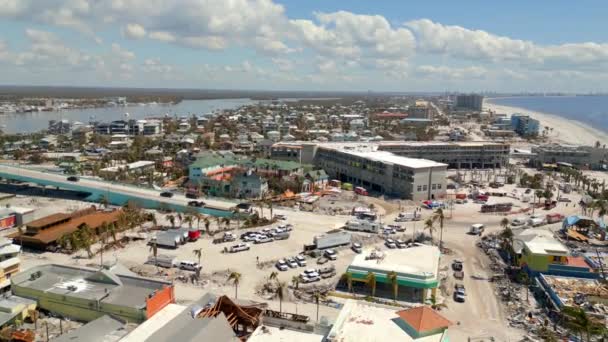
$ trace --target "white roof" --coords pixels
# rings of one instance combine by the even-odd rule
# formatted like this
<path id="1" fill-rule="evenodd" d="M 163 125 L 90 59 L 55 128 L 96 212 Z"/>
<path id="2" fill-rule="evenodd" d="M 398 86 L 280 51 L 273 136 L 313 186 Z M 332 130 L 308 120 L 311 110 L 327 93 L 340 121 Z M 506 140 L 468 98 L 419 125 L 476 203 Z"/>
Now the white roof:
<path id="1" fill-rule="evenodd" d="M 287 329 L 280 329 L 275 327 L 259 326 L 252 334 L 247 341 L 250 342 L 319 342 L 323 341 L 324 336 L 312 333 Z"/>
<path id="2" fill-rule="evenodd" d="M 122 339 L 121 342 L 137 342 L 144 341 L 154 334 L 154 333 L 162 328 L 168 322 L 175 318 L 188 307 L 175 304 L 168 304 L 167 306 L 155 314 L 149 319 L 144 322 Z"/>
<path id="3" fill-rule="evenodd" d="M 385 163 L 398 165 L 410 168 L 420 168 L 443 167 L 447 167 L 447 164 L 440 163 L 425 159 L 410 158 L 397 155 L 387 151 L 377 151 L 361 149 L 363 150 L 356 150 L 340 149 L 340 151 L 356 156 L 367 159 Z"/>
<path id="4" fill-rule="evenodd" d="M 438 273 L 440 254 L 439 249 L 435 246 L 422 245 L 403 249 L 397 249 L 382 251 L 383 257 L 381 260 L 375 259 L 366 260 L 366 257 L 372 253 L 373 249 L 366 249 L 360 254 L 355 255 L 350 266 L 356 268 L 372 269 L 384 272 L 389 272 L 394 271 L 400 274 L 405 274 L 418 275 L 428 277 L 430 276 L 436 278 Z"/>
<path id="5" fill-rule="evenodd" d="M 528 241 L 524 242 L 524 245 L 534 254 L 557 255 L 569 255 L 569 250 L 563 244 L 551 237 L 540 236 Z"/>
<path id="6" fill-rule="evenodd" d="M 346 341 L 369 342 L 389 341 L 412 342 L 440 342 L 443 336 L 442 334 L 437 334 L 415 339 L 410 336 L 395 320 L 402 319 L 395 313 L 401 309 L 397 307 L 386 307 L 348 299 L 328 335 L 328 340 L 333 341 Z"/>

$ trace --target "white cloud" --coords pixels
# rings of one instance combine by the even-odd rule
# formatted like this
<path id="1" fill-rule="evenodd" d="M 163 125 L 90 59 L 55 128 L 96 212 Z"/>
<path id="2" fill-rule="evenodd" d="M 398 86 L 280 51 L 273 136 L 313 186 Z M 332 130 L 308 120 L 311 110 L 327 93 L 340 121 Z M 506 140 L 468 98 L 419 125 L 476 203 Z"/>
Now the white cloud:
<path id="1" fill-rule="evenodd" d="M 279 71 L 289 71 L 293 70 L 295 66 L 293 61 L 288 59 L 282 58 L 272 58 L 271 60 L 276 67 L 277 67 Z"/>
<path id="2" fill-rule="evenodd" d="M 127 24 L 123 29 L 122 32 L 124 36 L 130 39 L 140 39 L 146 36 L 146 31 L 144 27 L 138 24 L 129 23 L 131 24 Z"/>
<path id="3" fill-rule="evenodd" d="M 168 32 L 164 31 L 155 31 L 148 34 L 149 38 L 163 42 L 174 42 L 176 39 L 174 35 Z"/>
<path id="4" fill-rule="evenodd" d="M 128 61 L 131 60 L 135 59 L 136 57 L 134 53 L 121 47 L 119 44 L 113 43 L 111 46 L 112 51 L 119 59 Z"/>
<path id="5" fill-rule="evenodd" d="M 416 74 L 417 74 L 423 77 L 435 77 L 443 79 L 471 79 L 484 77 L 487 73 L 486 68 L 474 66 L 461 68 L 456 68 L 445 66 L 441 66 L 423 65 L 416 68 Z"/>
<path id="6" fill-rule="evenodd" d="M 596 63 L 608 63 L 608 44 L 588 43 L 581 43 L 554 45 L 538 45 L 533 42 L 495 35 L 482 30 L 472 30 L 458 26 L 443 25 L 427 19 L 406 22 L 406 26 L 415 33 L 418 48 L 422 53 L 441 54 L 461 59 L 495 62 L 507 61 L 534 67 L 551 67 L 580 66 L 584 65 L 591 66 Z"/>

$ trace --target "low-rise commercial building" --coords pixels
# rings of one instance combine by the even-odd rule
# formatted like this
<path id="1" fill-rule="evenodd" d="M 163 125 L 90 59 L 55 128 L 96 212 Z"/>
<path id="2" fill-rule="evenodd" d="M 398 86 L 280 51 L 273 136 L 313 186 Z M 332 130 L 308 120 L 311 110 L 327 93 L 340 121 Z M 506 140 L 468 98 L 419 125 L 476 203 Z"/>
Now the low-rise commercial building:
<path id="1" fill-rule="evenodd" d="M 37 249 L 44 249 L 57 244 L 58 240 L 64 236 L 74 232 L 85 225 L 89 227 L 95 233 L 101 233 L 101 229 L 104 223 L 108 225 L 116 224 L 121 213 L 121 210 L 98 210 L 93 206 L 89 208 L 71 213 L 57 213 L 29 222 L 23 234 L 18 234 L 14 237 L 21 245 Z"/>
<path id="2" fill-rule="evenodd" d="M 20 261 L 19 254 L 21 250 L 21 246 L 15 244 L 9 239 L 4 238 L 0 238 L 0 292 L 7 290 L 10 285 L 10 280 L 12 276 L 20 271 Z"/>
<path id="3" fill-rule="evenodd" d="M 510 153 L 510 145 L 506 143 L 494 142 L 429 142 L 407 141 L 380 141 L 376 142 L 364 142 L 372 150 L 389 152 L 403 157 L 428 159 L 436 162 L 448 164 L 448 168 L 500 168 L 508 164 Z M 313 163 L 318 150 L 320 146 L 331 147 L 332 145 L 356 148 L 364 143 L 339 143 L 281 142 L 273 145 L 270 150 L 270 155 L 272 159 L 286 160 L 309 164 Z"/>
<path id="4" fill-rule="evenodd" d="M 397 277 L 397 289 L 396 298 L 402 300 L 423 302 L 435 294 L 439 285 L 439 268 L 440 254 L 439 249 L 435 246 L 419 245 L 421 246 L 377 252 L 370 249 L 356 255 L 347 270 L 352 276 L 354 289 L 359 285 L 363 285 L 368 281 L 367 277 L 370 272 L 375 275 L 376 285 L 376 295 L 391 298 L 395 297 L 394 289 L 389 275 L 394 271 Z M 362 291 L 369 291 L 368 287 L 362 286 Z"/>
<path id="5" fill-rule="evenodd" d="M 599 147 L 587 146 L 580 146 L 553 144 L 548 144 L 535 147 L 532 147 L 532 154 L 530 158 L 530 162 L 532 166 L 537 167 L 547 164 L 567 163 L 579 168 L 587 168 L 595 170 L 604 170 L 608 168 L 608 150 L 603 146 Z"/>
<path id="6" fill-rule="evenodd" d="M 417 159 L 404 157 L 385 151 L 378 151 L 375 145 L 365 144 L 354 145 L 350 144 L 332 144 L 319 144 L 314 161 L 315 166 L 324 169 L 330 177 L 359 186 L 363 187 L 370 191 L 413 200 L 424 200 L 444 197 L 446 192 L 446 174 L 447 164 L 440 163 L 425 159 Z"/>
<path id="7" fill-rule="evenodd" d="M 107 167 L 100 170 L 99 171 L 101 177 L 109 178 L 117 176 L 119 173 L 123 172 L 127 174 L 144 174 L 155 171 L 156 161 L 148 161 L 143 160 L 127 164 Z"/>
<path id="8" fill-rule="evenodd" d="M 424 306 L 397 311 L 395 307 L 384 306 L 348 299 L 325 340 L 329 342 L 348 341 L 377 341 L 381 340 L 388 341 L 415 342 L 448 342 L 448 328 L 453 324 L 437 312 L 428 307 Z"/>
<path id="9" fill-rule="evenodd" d="M 13 293 L 18 296 L 36 300 L 39 307 L 54 314 L 81 321 L 89 322 L 105 315 L 112 315 L 132 323 L 140 323 L 148 319 L 169 304 L 175 302 L 174 289 L 170 282 L 114 273 L 107 271 L 81 267 L 76 267 L 53 264 L 47 264 L 30 268 L 11 277 L 11 288 Z"/>

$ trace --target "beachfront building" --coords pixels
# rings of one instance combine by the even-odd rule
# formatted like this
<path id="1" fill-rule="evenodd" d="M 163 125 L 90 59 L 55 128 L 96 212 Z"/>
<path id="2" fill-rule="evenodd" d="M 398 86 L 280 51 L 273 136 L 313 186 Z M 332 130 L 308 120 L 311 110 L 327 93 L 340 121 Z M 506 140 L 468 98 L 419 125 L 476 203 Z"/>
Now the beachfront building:
<path id="1" fill-rule="evenodd" d="M 532 118 L 528 115 L 520 114 L 513 114 L 511 117 L 511 126 L 514 131 L 519 135 L 526 138 L 531 137 L 535 137 L 539 135 L 540 128 L 540 124 L 538 120 Z"/>
<path id="2" fill-rule="evenodd" d="M 579 146 L 559 144 L 547 144 L 531 148 L 530 165 L 537 167 L 547 164 L 566 163 L 578 168 L 597 170 L 606 170 L 608 167 L 608 149 L 604 146 Z"/>
<path id="3" fill-rule="evenodd" d="M 519 258 L 519 265 L 532 274 L 536 274 L 540 273 L 549 274 L 573 276 L 581 276 L 587 278 L 593 278 L 598 276 L 592 272 L 592 270 L 583 257 L 570 256 L 568 248 L 551 236 L 539 235 L 528 240 L 519 242 L 523 245 L 521 249 L 521 255 Z"/>
<path id="4" fill-rule="evenodd" d="M 428 142 L 410 141 L 378 141 L 374 142 L 356 143 L 358 142 L 346 143 L 335 142 L 329 143 L 294 142 L 282 142 L 274 144 L 270 149 L 270 155 L 272 159 L 296 161 L 305 164 L 313 164 L 319 147 L 329 148 L 333 145 L 354 149 L 365 144 L 370 150 L 379 151 L 387 151 L 402 157 L 427 159 L 440 163 L 448 164 L 448 168 L 500 168 L 508 164 L 510 153 L 510 144 L 498 142 L 438 142 L 432 141 Z"/>
<path id="5" fill-rule="evenodd" d="M 350 341 L 376 341 L 380 340 L 389 341 L 414 342 L 449 342 L 448 329 L 453 323 L 427 306 L 422 306 L 398 311 L 395 307 L 348 299 L 344 305 L 326 338 L 327 342 Z"/>
<path id="6" fill-rule="evenodd" d="M 484 96 L 477 94 L 461 94 L 456 97 L 456 107 L 463 109 L 468 109 L 476 111 L 481 111 L 482 109 Z"/>
<path id="7" fill-rule="evenodd" d="M 446 174 L 447 164 L 439 163 L 431 160 L 408 158 L 384 151 L 378 151 L 373 144 L 354 144 L 346 143 L 340 144 L 330 143 L 328 144 L 319 144 L 314 161 L 315 166 L 324 170 L 330 177 L 365 188 L 369 191 L 414 200 L 423 200 L 444 198 L 446 191 Z"/>
<path id="8" fill-rule="evenodd" d="M 352 275 L 352 281 L 353 291 L 365 293 L 369 293 L 370 289 L 366 285 L 369 280 L 369 274 L 374 273 L 376 282 L 375 295 L 379 297 L 394 298 L 400 300 L 422 302 L 435 295 L 439 284 L 439 270 L 440 252 L 436 246 L 421 245 L 405 249 L 396 249 L 379 252 L 370 249 L 356 255 L 346 271 Z M 394 293 L 393 283 L 390 276 L 394 272 L 397 278 L 397 293 Z"/>
<path id="9" fill-rule="evenodd" d="M 140 323 L 148 319 L 167 305 L 175 302 L 174 287 L 170 282 L 159 280 L 144 278 L 131 274 L 115 273 L 105 270 L 53 264 L 47 264 L 30 268 L 11 277 L 11 289 L 14 295 L 35 300 L 40 308 L 56 315 L 87 322 L 94 320 L 104 315 L 112 315 L 133 323 Z"/>

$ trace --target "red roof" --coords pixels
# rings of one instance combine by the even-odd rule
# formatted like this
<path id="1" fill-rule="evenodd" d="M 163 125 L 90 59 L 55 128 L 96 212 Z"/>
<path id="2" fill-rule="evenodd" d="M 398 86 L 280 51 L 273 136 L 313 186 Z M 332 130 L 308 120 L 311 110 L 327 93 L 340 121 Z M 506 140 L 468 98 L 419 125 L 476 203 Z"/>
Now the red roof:
<path id="1" fill-rule="evenodd" d="M 422 306 L 414 308 L 396 312 L 400 318 L 419 333 L 445 328 L 449 327 L 452 323 L 437 312 L 426 306 Z"/>
<path id="2" fill-rule="evenodd" d="M 576 257 L 568 256 L 567 259 L 567 265 L 569 266 L 585 268 L 589 268 L 589 266 L 585 260 L 584 257 Z"/>

